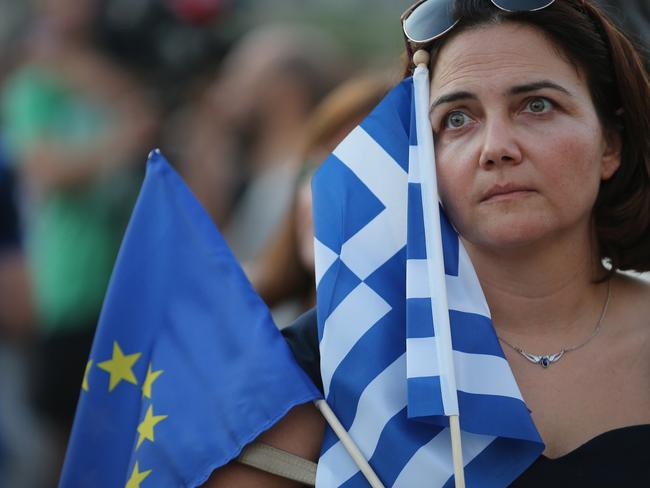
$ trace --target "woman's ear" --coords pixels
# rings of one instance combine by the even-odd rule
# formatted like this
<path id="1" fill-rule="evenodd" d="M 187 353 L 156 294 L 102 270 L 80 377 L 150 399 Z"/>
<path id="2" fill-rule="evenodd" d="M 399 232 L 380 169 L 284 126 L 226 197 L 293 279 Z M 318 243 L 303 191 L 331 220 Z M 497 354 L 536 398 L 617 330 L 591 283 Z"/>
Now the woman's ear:
<path id="1" fill-rule="evenodd" d="M 620 166 L 621 162 L 622 139 L 620 131 L 615 128 L 611 128 L 604 131 L 605 142 L 602 156 L 601 169 L 601 180 L 605 181 L 611 178 L 616 172 Z"/>

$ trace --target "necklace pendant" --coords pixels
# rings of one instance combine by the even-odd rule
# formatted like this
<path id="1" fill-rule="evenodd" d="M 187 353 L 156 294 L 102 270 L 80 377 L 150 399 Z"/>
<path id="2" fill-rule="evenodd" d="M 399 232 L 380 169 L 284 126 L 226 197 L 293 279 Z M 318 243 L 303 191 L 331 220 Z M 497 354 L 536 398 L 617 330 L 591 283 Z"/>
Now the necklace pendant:
<path id="1" fill-rule="evenodd" d="M 538 364 L 545 369 L 549 367 L 553 363 L 558 362 L 563 356 L 566 350 L 563 350 L 557 353 L 546 355 L 535 355 L 522 350 L 518 350 L 519 353 L 528 360 L 533 363 Z"/>
<path id="2" fill-rule="evenodd" d="M 547 369 L 551 364 L 560 360 L 566 352 L 574 351 L 583 347 L 598 335 L 604 318 L 606 314 L 611 296 L 611 280 L 608 281 L 607 296 L 600 316 L 591 335 L 580 344 L 564 349 L 557 353 L 546 355 L 536 355 L 525 351 L 519 347 L 512 344 L 502 337 L 498 336 L 498 339 L 532 363 L 539 364 L 542 368 Z"/>

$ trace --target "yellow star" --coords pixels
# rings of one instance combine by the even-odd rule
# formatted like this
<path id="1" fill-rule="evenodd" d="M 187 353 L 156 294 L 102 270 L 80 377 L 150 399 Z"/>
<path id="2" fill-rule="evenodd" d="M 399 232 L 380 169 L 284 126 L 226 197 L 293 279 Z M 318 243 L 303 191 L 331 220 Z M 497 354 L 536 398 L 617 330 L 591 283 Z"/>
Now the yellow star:
<path id="1" fill-rule="evenodd" d="M 89 391 L 88 375 L 92 367 L 93 361 L 91 358 L 87 363 L 84 373 L 83 378 L 82 385 L 82 389 L 85 391 Z"/>
<path id="2" fill-rule="evenodd" d="M 153 408 L 150 404 L 144 419 L 137 428 L 139 434 L 139 438 L 136 447 L 137 450 L 145 439 L 154 442 L 154 428 L 158 423 L 167 418 L 167 415 L 153 416 Z"/>
<path id="3" fill-rule="evenodd" d="M 151 391 L 153 382 L 165 371 L 162 370 L 152 371 L 152 366 L 150 362 L 148 369 L 146 377 L 142 386 L 143 398 L 146 397 L 151 399 L 152 392 Z"/>
<path id="4" fill-rule="evenodd" d="M 140 353 L 131 354 L 125 356 L 115 340 L 113 347 L 113 352 L 112 359 L 97 364 L 98 367 L 110 373 L 109 393 L 118 385 L 120 381 L 124 380 L 136 385 L 137 385 L 137 381 L 133 372 L 132 367 L 142 354 Z"/>
<path id="5" fill-rule="evenodd" d="M 144 479 L 148 477 L 153 470 L 148 470 L 141 472 L 139 470 L 139 463 L 136 461 L 133 471 L 129 479 L 126 484 L 125 488 L 140 488 L 140 485 Z"/>

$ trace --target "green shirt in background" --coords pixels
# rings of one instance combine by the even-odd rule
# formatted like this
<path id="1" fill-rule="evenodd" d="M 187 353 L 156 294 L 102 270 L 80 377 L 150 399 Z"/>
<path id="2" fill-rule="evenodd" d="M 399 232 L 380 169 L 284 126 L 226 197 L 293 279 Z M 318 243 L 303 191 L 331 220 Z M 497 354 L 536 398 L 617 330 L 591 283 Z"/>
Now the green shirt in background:
<path id="1" fill-rule="evenodd" d="M 25 195 L 25 221 L 28 257 L 30 264 L 39 323 L 44 333 L 67 331 L 93 323 L 98 316 L 122 235 L 133 203 L 138 181 L 132 173 L 122 170 L 98 177 L 85 187 L 53 192 L 33 198 Z M 82 147 L 102 135 L 110 123 L 110 110 L 70 90 L 61 82 L 46 72 L 32 68 L 21 70 L 6 82 L 2 100 L 2 126 L 11 156 L 17 165 L 29 147 L 45 140 L 54 140 L 58 143 Z"/>

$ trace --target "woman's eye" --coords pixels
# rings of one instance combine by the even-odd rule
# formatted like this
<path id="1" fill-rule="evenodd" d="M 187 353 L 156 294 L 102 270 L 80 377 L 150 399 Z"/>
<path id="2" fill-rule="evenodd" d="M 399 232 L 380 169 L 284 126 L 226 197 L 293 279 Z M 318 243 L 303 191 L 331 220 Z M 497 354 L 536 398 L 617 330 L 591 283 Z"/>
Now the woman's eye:
<path id="1" fill-rule="evenodd" d="M 457 111 L 448 114 L 445 119 L 445 127 L 454 129 L 463 127 L 470 119 L 465 113 Z"/>
<path id="2" fill-rule="evenodd" d="M 534 113 L 544 113 L 548 111 L 552 108 L 552 104 L 547 98 L 540 97 L 530 99 L 527 103 L 526 106 L 527 111 Z"/>

